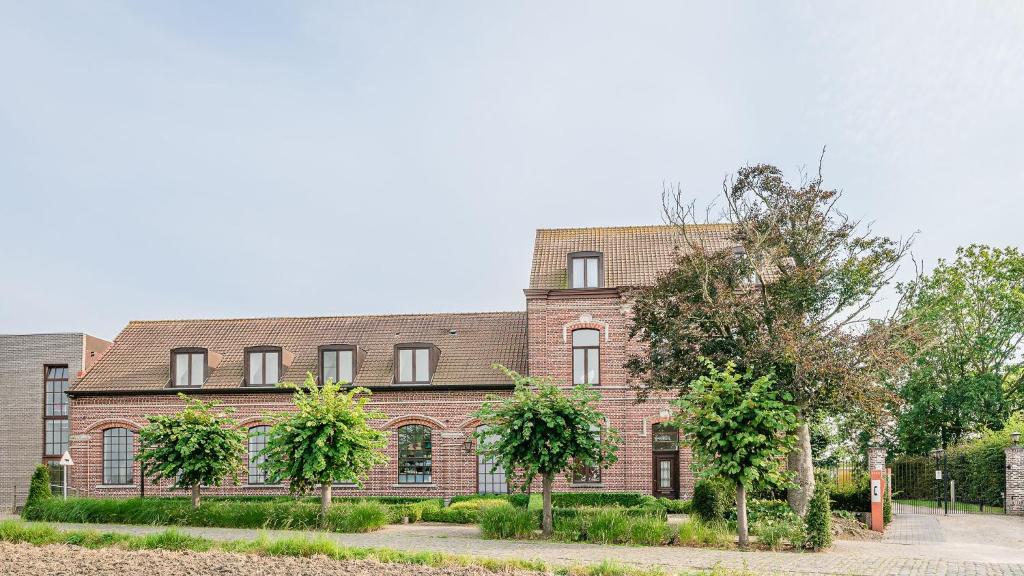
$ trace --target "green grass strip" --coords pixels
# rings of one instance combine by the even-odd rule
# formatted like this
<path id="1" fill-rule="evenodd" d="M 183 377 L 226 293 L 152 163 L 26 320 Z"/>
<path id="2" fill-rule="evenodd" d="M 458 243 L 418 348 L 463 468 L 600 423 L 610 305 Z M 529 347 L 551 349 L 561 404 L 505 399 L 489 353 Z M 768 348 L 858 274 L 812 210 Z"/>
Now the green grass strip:
<path id="1" fill-rule="evenodd" d="M 425 551 L 421 552 L 410 552 L 384 548 L 352 547 L 339 544 L 324 537 L 271 539 L 263 535 L 254 540 L 219 541 L 188 535 L 173 529 L 143 536 L 86 530 L 60 530 L 45 524 L 29 524 L 15 520 L 0 521 L 0 541 L 38 545 L 74 545 L 92 549 L 115 547 L 130 550 L 208 551 L 212 550 L 269 556 L 309 557 L 319 555 L 341 561 L 352 560 L 373 560 L 383 563 L 417 565 L 441 568 L 454 566 L 482 568 L 495 573 L 507 573 L 514 570 L 532 571 L 563 576 L 662 576 L 667 573 L 659 569 L 640 569 L 609 561 L 585 566 L 550 566 L 540 560 L 494 559 Z M 710 574 L 714 576 L 743 576 L 747 573 L 716 569 L 710 572 L 684 572 L 679 574 Z"/>

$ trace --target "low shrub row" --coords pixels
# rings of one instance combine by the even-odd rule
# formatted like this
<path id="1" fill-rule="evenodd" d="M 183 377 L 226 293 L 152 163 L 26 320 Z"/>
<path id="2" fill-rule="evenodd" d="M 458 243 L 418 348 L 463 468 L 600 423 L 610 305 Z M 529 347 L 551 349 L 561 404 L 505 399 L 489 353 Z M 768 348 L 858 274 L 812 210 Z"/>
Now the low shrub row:
<path id="1" fill-rule="evenodd" d="M 106 523 L 187 526 L 200 526 L 269 529 L 323 529 L 338 532 L 368 532 L 401 519 L 400 514 L 418 514 L 417 510 L 440 505 L 423 503 L 389 506 L 378 501 L 370 500 L 333 504 L 325 519 L 320 517 L 318 505 L 314 502 L 292 499 L 280 499 L 261 501 L 207 500 L 197 509 L 193 508 L 188 500 L 178 498 L 114 499 L 70 498 L 66 501 L 54 498 L 36 500 L 24 510 L 24 518 L 28 520 L 82 523 Z"/>
<path id="2" fill-rule="evenodd" d="M 651 513 L 652 508 L 629 508 L 618 506 L 597 507 L 557 508 L 554 512 L 554 538 L 561 541 L 654 546 L 675 543 L 698 546 L 730 546 L 736 536 L 725 523 L 714 524 L 693 520 L 683 522 L 677 526 L 670 525 L 665 519 L 665 509 L 659 507 L 660 513 Z M 540 527 L 540 515 L 534 510 L 525 510 L 508 505 L 487 507 L 480 512 L 480 524 L 484 538 L 503 539 L 526 539 L 535 537 Z"/>
<path id="3" fill-rule="evenodd" d="M 582 507 L 618 506 L 630 508 L 650 505 L 657 500 L 652 497 L 638 493 L 624 492 L 620 493 L 612 492 L 581 492 L 579 493 L 556 493 L 552 495 L 552 506 L 561 508 Z"/>

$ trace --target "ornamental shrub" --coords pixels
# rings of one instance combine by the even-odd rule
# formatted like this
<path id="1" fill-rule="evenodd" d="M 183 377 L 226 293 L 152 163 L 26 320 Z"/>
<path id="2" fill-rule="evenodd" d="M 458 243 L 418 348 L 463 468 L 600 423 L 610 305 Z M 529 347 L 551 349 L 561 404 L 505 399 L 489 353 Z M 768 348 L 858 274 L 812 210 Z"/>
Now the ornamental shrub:
<path id="1" fill-rule="evenodd" d="M 692 505 L 692 511 L 697 517 L 706 522 L 719 522 L 725 519 L 726 511 L 732 508 L 733 500 L 733 491 L 729 483 L 721 479 L 709 479 L 699 481 L 695 484 Z"/>
<path id="2" fill-rule="evenodd" d="M 832 543 L 831 513 L 829 491 L 829 483 L 824 481 L 818 481 L 815 486 L 815 490 L 809 505 L 806 520 L 806 530 L 808 543 L 816 551 L 827 549 Z"/>
<path id="3" fill-rule="evenodd" d="M 43 500 L 52 498 L 52 492 L 50 482 L 50 473 L 49 469 L 46 465 L 40 464 L 35 469 L 31 477 L 29 490 L 24 507 L 27 514 L 31 507 Z"/>
<path id="4" fill-rule="evenodd" d="M 479 520 L 482 533 L 485 538 L 498 539 L 519 539 L 532 537 L 539 526 L 538 516 L 532 511 L 506 504 L 507 505 L 490 507 L 481 511 Z"/>

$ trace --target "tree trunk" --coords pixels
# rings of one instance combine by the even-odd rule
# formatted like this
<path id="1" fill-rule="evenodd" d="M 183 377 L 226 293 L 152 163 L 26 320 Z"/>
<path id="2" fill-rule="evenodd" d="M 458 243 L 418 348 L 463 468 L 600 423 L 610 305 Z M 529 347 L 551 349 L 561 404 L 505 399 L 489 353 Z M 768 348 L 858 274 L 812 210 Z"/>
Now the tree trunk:
<path id="1" fill-rule="evenodd" d="M 737 486 L 736 502 L 737 504 L 737 529 L 739 540 L 739 548 L 746 549 L 749 544 L 747 513 L 746 489 L 741 482 Z"/>
<path id="2" fill-rule="evenodd" d="M 332 485 L 329 483 L 323 483 L 321 490 L 321 499 L 320 512 L 322 517 L 326 519 L 332 499 Z"/>
<path id="3" fill-rule="evenodd" d="M 542 532 L 544 536 L 551 536 L 553 532 L 552 501 L 552 493 L 553 479 L 554 475 L 550 473 L 543 474 L 543 483 L 542 498 L 543 502 L 542 521 Z"/>
<path id="4" fill-rule="evenodd" d="M 815 486 L 814 471 L 811 448 L 809 425 L 804 421 L 797 429 L 797 442 L 795 447 L 788 457 L 788 469 L 796 473 L 795 481 L 798 487 L 788 489 L 787 497 L 790 507 L 802 518 L 806 516 L 809 504 L 814 492 Z"/>
<path id="5" fill-rule="evenodd" d="M 193 508 L 199 508 L 200 504 L 200 489 L 201 487 L 199 483 L 197 483 L 192 486 L 192 504 Z"/>

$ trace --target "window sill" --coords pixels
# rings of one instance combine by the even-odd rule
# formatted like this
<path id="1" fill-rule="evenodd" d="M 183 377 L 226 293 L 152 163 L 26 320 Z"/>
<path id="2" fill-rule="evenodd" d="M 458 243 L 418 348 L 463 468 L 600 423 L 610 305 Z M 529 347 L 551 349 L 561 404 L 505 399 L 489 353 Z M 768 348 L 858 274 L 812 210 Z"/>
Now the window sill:
<path id="1" fill-rule="evenodd" d="M 569 487 L 576 488 L 604 488 L 604 483 L 571 483 Z"/>
<path id="2" fill-rule="evenodd" d="M 281 488 L 285 486 L 280 483 L 276 484 L 242 484 L 237 487 L 241 488 L 248 489 L 250 488 L 255 489 L 264 489 Z"/>
<path id="3" fill-rule="evenodd" d="M 140 487 L 136 484 L 101 484 L 96 486 L 97 489 L 137 489 Z"/>
<path id="4" fill-rule="evenodd" d="M 397 483 L 390 486 L 393 488 L 425 488 L 432 489 L 437 486 L 433 483 Z"/>

